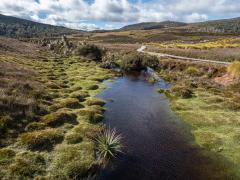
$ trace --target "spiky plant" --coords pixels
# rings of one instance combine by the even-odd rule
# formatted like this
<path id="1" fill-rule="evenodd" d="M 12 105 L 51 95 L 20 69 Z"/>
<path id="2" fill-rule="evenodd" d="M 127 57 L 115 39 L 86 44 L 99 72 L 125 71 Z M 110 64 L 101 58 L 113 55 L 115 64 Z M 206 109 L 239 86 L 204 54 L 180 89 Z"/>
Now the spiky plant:
<path id="1" fill-rule="evenodd" d="M 101 158 L 105 160 L 108 160 L 112 158 L 116 157 L 117 154 L 122 152 L 122 137 L 119 133 L 118 135 L 116 131 L 117 130 L 108 128 L 109 129 L 105 129 L 101 134 L 97 136 L 96 140 L 97 146 L 97 150 Z"/>

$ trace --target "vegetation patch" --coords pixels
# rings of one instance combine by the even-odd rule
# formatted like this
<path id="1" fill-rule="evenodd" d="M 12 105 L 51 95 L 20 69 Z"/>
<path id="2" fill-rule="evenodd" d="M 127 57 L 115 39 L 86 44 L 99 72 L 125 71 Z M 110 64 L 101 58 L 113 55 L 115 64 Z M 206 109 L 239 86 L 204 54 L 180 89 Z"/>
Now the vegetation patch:
<path id="1" fill-rule="evenodd" d="M 99 106 L 104 106 L 106 102 L 98 98 L 91 98 L 87 100 L 87 105 L 90 106 L 96 105 Z"/>
<path id="2" fill-rule="evenodd" d="M 28 149 L 33 150 L 50 150 L 54 147 L 52 146 L 59 143 L 63 140 L 63 133 L 61 130 L 55 129 L 45 129 L 47 130 L 42 130 L 31 132 L 26 133 L 21 135 L 20 138 L 20 142 L 28 148 Z"/>
<path id="3" fill-rule="evenodd" d="M 18 153 L 15 158 L 13 164 L 12 164 L 8 167 L 7 176 L 10 179 L 32 179 L 36 176 L 45 174 L 46 162 L 45 160 L 40 154 L 31 152 L 21 152 L 23 153 Z"/>
<path id="4" fill-rule="evenodd" d="M 74 124 L 78 123 L 76 121 L 77 116 L 73 113 L 66 112 L 62 111 L 59 111 L 52 113 L 43 117 L 41 121 L 41 122 L 46 124 L 52 127 L 55 127 L 63 125 L 65 123 L 69 123 Z"/>
<path id="5" fill-rule="evenodd" d="M 50 109 L 53 110 L 57 110 L 61 108 L 68 108 L 75 109 L 84 107 L 80 104 L 78 99 L 76 98 L 67 98 L 63 100 L 62 100 L 59 102 L 53 105 L 52 105 Z"/>
<path id="6" fill-rule="evenodd" d="M 72 145 L 62 145 L 58 147 L 57 148 L 54 155 L 53 161 L 50 168 L 50 172 L 54 178 L 59 179 L 80 179 L 87 178 L 89 175 L 93 166 L 95 161 L 94 152 L 94 144 L 90 142 L 81 142 L 83 143 Z"/>
<path id="7" fill-rule="evenodd" d="M 89 97 L 89 93 L 86 91 L 76 91 L 70 94 L 71 99 L 72 98 L 77 98 L 80 102 L 85 101 L 86 98 Z"/>

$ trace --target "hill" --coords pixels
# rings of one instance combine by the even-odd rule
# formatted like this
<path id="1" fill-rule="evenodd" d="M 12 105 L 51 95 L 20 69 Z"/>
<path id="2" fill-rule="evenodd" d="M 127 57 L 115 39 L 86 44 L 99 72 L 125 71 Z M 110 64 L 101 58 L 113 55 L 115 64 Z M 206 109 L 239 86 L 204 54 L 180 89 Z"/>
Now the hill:
<path id="1" fill-rule="evenodd" d="M 192 32 L 221 33 L 240 33 L 240 17 L 238 18 L 226 19 L 218 20 L 208 21 L 197 23 L 186 23 L 170 21 L 158 22 L 147 22 L 129 25 L 119 29 L 120 31 L 135 30 L 152 30 L 156 29 L 167 30 L 171 29 L 176 30 L 180 30 L 178 29 L 184 30 L 188 32 Z"/>
<path id="2" fill-rule="evenodd" d="M 47 25 L 48 24 L 39 23 L 27 20 L 9 16 L 1 15 L 0 13 L 0 35 L 3 36 L 18 38 L 18 37 L 22 38 L 35 37 L 52 37 L 67 34 L 79 33 L 80 31 L 67 28 L 59 26 Z"/>
<path id="3" fill-rule="evenodd" d="M 236 18 L 228 19 L 226 19 L 210 21 L 203 22 L 199 23 L 195 23 L 191 24 L 190 31 L 199 32 L 217 33 L 240 33 L 240 17 Z"/>
<path id="4" fill-rule="evenodd" d="M 165 21 L 163 22 L 147 22 L 135 24 L 130 25 L 126 26 L 125 26 L 119 30 L 146 30 L 159 29 L 175 27 L 183 26 L 187 25 L 186 23 L 170 21 Z"/>

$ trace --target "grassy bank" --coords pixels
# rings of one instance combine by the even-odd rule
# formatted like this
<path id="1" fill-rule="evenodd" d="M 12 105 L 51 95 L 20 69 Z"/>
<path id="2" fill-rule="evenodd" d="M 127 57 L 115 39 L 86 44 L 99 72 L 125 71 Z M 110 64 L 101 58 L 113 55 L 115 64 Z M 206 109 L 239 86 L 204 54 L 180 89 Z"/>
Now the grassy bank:
<path id="1" fill-rule="evenodd" d="M 1 69 L 0 78 L 1 83 L 0 88 L 1 95 L 0 100 L 1 111 L 0 114 L 0 128 L 1 132 L 0 141 L 0 179 L 64 179 L 85 178 L 95 174 L 100 165 L 96 155 L 96 148 L 92 138 L 102 130 L 103 126 L 100 122 L 103 117 L 104 108 L 102 108 L 104 101 L 93 97 L 104 89 L 103 81 L 114 77 L 116 75 L 112 71 L 100 68 L 96 62 L 75 56 L 63 57 L 54 55 L 43 49 L 32 51 L 27 55 L 16 52 L 16 53 L 4 51 L 0 57 L 0 65 Z"/>
<path id="2" fill-rule="evenodd" d="M 170 98 L 171 107 L 178 116 L 192 126 L 192 132 L 198 145 L 211 153 L 222 156 L 229 162 L 233 163 L 235 167 L 234 170 L 239 176 L 240 172 L 239 169 L 240 157 L 239 153 L 240 147 L 240 119 L 239 121 L 240 113 L 240 103 L 239 99 L 240 95 L 238 85 L 227 87 L 222 87 L 216 84 L 213 80 L 216 77 L 224 73 L 224 68 L 210 65 L 205 67 L 194 63 L 180 63 L 170 60 L 166 60 L 161 63 L 162 69 L 160 73 L 165 79 L 170 80 L 173 84 L 173 86 L 167 94 Z"/>

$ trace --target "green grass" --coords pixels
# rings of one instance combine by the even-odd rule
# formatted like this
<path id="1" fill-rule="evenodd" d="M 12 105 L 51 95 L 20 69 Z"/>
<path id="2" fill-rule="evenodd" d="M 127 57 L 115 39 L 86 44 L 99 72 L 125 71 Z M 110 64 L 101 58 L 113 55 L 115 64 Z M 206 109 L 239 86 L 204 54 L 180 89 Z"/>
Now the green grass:
<path id="1" fill-rule="evenodd" d="M 92 142 L 92 138 L 105 128 L 97 122 L 102 121 L 104 109 L 104 101 L 95 98 L 95 95 L 102 91 L 105 87 L 103 81 L 113 78 L 116 74 L 110 70 L 103 69 L 95 62 L 74 56 L 66 57 L 54 57 L 50 53 L 40 51 L 36 59 L 27 56 L 13 55 L 0 55 L 0 66 L 7 71 L 0 75 L 0 82 L 7 85 L 3 92 L 5 96 L 1 96 L 0 101 L 0 130 L 5 133 L 0 136 L 0 146 L 0 178 L 16 179 L 53 178 L 62 179 L 78 177 L 83 178 L 88 177 L 96 172 L 96 168 L 97 161 L 95 154 L 96 145 Z M 22 75 L 20 81 L 14 80 L 19 76 L 18 74 Z M 9 103 L 14 106 L 8 107 Z M 26 78 L 29 82 L 25 83 Z M 2 94 L 2 86 L 0 92 Z"/>
<path id="2" fill-rule="evenodd" d="M 184 99 L 180 98 L 172 100 L 172 107 L 175 112 L 185 121 L 193 126 L 192 134 L 193 133 L 196 139 L 197 144 L 206 149 L 213 152 L 221 155 L 231 162 L 235 163 L 236 166 L 239 166 L 240 160 L 240 156 L 239 152 L 240 148 L 240 118 L 240 111 L 229 108 L 225 105 L 232 102 L 228 98 L 224 98 L 221 94 L 217 95 L 209 91 L 202 89 L 200 89 L 195 92 L 196 97 L 188 99 Z"/>

